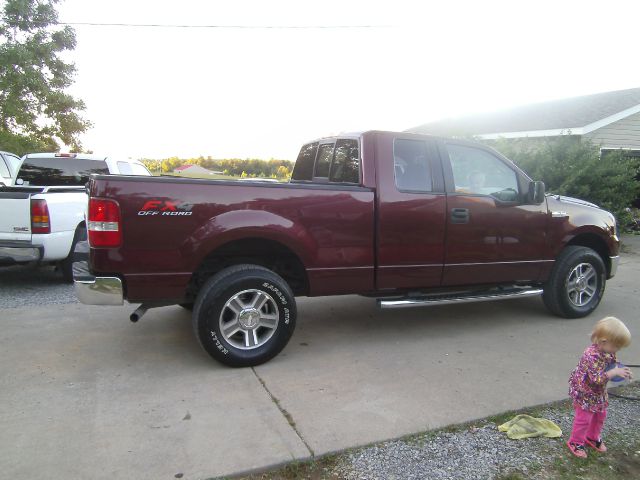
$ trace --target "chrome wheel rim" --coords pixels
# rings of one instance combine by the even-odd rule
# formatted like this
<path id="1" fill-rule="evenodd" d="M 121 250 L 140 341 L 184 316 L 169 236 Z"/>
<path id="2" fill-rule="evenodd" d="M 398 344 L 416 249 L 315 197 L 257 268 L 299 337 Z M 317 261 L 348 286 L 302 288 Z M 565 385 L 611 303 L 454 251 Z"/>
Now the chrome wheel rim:
<path id="1" fill-rule="evenodd" d="M 596 295 L 598 286 L 598 282 L 597 273 L 593 265 L 586 263 L 581 263 L 572 269 L 568 276 L 566 283 L 566 289 L 569 300 L 574 306 L 583 307 L 589 303 Z"/>
<path id="2" fill-rule="evenodd" d="M 269 294 L 263 291 L 255 289 L 238 292 L 226 302 L 219 317 L 219 325 L 221 334 L 225 341 L 234 347 L 243 350 L 252 350 L 265 344 L 273 335 L 278 327 L 279 315 L 277 304 Z"/>

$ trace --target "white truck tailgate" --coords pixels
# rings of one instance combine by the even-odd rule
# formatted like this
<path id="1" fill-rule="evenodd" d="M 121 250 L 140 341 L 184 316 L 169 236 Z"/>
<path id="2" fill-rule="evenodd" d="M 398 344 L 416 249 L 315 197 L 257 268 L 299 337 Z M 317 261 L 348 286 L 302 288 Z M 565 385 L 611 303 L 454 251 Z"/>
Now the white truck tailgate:
<path id="1" fill-rule="evenodd" d="M 0 192 L 0 240 L 23 241 L 31 241 L 31 228 L 30 193 L 24 192 Z"/>

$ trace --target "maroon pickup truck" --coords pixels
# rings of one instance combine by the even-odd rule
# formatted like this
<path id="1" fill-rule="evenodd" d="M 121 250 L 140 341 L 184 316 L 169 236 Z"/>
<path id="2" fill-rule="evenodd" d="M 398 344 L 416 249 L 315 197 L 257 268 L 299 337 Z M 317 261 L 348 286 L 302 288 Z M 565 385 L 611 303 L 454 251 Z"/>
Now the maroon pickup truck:
<path id="1" fill-rule="evenodd" d="M 619 243 L 614 216 L 585 201 L 545 194 L 542 182 L 532 181 L 522 170 L 494 150 L 473 142 L 404 133 L 372 131 L 309 142 L 301 148 L 290 183 L 244 182 L 157 177 L 94 176 L 89 182 L 88 245 L 79 243 L 74 268 L 77 296 L 85 304 L 118 305 L 126 301 L 143 304 L 130 316 L 135 322 L 147 308 L 175 304 L 193 309 L 193 330 L 204 349 L 215 359 L 232 366 L 254 366 L 275 357 L 289 341 L 296 322 L 296 297 L 359 294 L 377 298 L 382 309 L 541 295 L 550 312 L 563 317 L 583 317 L 595 309 L 603 296 L 606 279 L 614 276 L 618 262 Z"/>

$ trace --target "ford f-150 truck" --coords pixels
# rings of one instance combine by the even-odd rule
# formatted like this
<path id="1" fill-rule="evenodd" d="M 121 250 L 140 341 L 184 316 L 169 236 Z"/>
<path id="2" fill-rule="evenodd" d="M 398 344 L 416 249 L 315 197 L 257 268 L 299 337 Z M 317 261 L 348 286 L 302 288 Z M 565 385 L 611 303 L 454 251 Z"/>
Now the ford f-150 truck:
<path id="1" fill-rule="evenodd" d="M 472 142 L 405 133 L 370 131 L 309 142 L 301 148 L 290 182 L 282 184 L 184 179 L 95 176 L 89 181 L 88 247 L 79 248 L 74 270 L 77 295 L 83 303 L 119 305 L 125 300 L 142 305 L 130 316 L 135 322 L 149 307 L 177 304 L 193 309 L 193 331 L 204 349 L 215 359 L 232 366 L 251 366 L 267 361 L 285 348 L 296 323 L 296 297 L 359 294 L 377 298 L 381 308 L 392 308 L 541 295 L 550 312 L 563 317 L 582 317 L 593 311 L 602 299 L 606 280 L 617 272 L 619 244 L 614 216 L 588 202 L 545 194 L 543 182 L 533 181 L 513 163 L 489 147 Z"/>
<path id="2" fill-rule="evenodd" d="M 72 283 L 72 253 L 77 242 L 86 240 L 85 220 L 87 205 L 87 195 L 85 186 L 91 174 L 108 174 L 151 175 L 139 161 L 84 154 L 33 153 L 24 156 L 16 169 L 15 185 L 11 187 L 0 187 L 0 265 L 7 265 L 34 262 L 57 264 L 65 280 Z"/>

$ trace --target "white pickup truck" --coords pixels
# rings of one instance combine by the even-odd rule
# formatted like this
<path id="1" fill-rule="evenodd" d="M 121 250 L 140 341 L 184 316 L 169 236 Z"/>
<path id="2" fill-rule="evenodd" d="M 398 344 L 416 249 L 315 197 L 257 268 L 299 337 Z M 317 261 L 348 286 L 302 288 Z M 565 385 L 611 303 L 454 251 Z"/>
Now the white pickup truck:
<path id="1" fill-rule="evenodd" d="M 139 161 L 117 159 L 101 156 L 82 154 L 37 153 L 23 156 L 13 186 L 0 187 L 0 265 L 8 265 L 33 262 L 54 263 L 58 265 L 65 280 L 72 283 L 72 256 L 76 243 L 86 239 L 85 219 L 88 205 L 88 198 L 85 186 L 91 174 L 151 175 Z"/>

